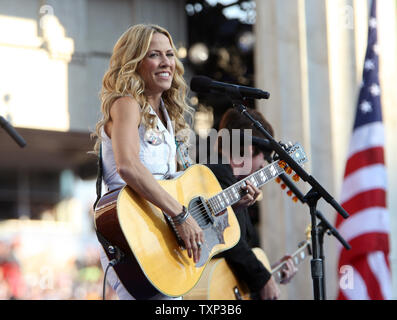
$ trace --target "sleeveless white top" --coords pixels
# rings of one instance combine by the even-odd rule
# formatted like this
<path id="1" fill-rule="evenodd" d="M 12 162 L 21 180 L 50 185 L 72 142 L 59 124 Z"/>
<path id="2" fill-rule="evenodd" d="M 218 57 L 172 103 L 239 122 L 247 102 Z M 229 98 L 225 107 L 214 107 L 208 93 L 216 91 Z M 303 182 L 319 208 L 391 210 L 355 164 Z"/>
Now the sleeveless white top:
<path id="1" fill-rule="evenodd" d="M 163 113 L 167 127 L 165 127 L 161 120 L 157 116 L 152 107 L 150 107 L 150 114 L 156 115 L 157 119 L 157 128 L 162 134 L 164 141 L 158 145 L 155 145 L 150 143 L 144 139 L 146 131 L 146 128 L 144 124 L 140 124 L 138 130 L 139 131 L 140 147 L 139 157 L 144 166 L 153 174 L 156 179 L 165 179 L 176 173 L 176 146 L 174 132 L 171 120 L 165 107 L 161 99 L 160 109 Z M 109 192 L 110 191 L 123 186 L 126 184 L 117 171 L 111 140 L 102 127 L 101 137 L 102 135 L 102 153 L 103 175 L 103 180 Z"/>
<path id="2" fill-rule="evenodd" d="M 163 113 L 165 119 L 167 123 L 167 129 L 150 106 L 150 113 L 156 115 L 157 119 L 157 129 L 162 132 L 164 138 L 163 142 L 157 145 L 152 144 L 145 140 L 146 129 L 144 124 L 140 124 L 138 129 L 140 142 L 140 148 L 139 157 L 144 166 L 153 174 L 156 179 L 166 179 L 176 173 L 176 146 L 173 127 L 167 111 L 161 99 L 160 109 Z M 117 171 L 111 140 L 102 127 L 101 138 L 102 136 L 102 152 L 103 180 L 109 192 L 126 184 Z M 107 280 L 120 299 L 123 300 L 136 299 L 124 288 L 112 266 L 108 271 Z M 102 246 L 100 246 L 100 259 L 103 270 L 105 271 L 109 262 L 108 258 Z M 157 300 L 182 299 L 169 297 L 159 293 L 151 299 Z"/>

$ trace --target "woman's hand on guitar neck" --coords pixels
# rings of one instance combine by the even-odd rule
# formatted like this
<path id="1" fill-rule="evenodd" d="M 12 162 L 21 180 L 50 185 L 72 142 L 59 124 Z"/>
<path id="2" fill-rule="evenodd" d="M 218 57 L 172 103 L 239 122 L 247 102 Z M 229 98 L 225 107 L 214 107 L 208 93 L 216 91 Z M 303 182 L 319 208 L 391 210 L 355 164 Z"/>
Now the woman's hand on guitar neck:
<path id="1" fill-rule="evenodd" d="M 204 244 L 205 239 L 204 238 L 203 231 L 194 218 L 190 215 L 181 225 L 176 226 L 177 231 L 184 242 L 186 250 L 187 250 L 189 258 L 193 257 L 193 261 L 196 263 L 200 260 L 201 248 Z"/>

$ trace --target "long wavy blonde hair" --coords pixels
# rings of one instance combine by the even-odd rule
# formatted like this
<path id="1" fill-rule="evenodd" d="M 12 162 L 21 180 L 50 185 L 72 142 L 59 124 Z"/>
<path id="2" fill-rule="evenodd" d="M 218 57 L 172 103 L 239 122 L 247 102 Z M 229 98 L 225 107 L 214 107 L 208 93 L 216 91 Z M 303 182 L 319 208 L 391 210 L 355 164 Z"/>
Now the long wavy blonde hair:
<path id="1" fill-rule="evenodd" d="M 110 109 L 112 105 L 118 98 L 129 95 L 136 99 L 141 108 L 142 117 L 141 122 L 148 128 L 152 128 L 156 126 L 156 116 L 149 113 L 150 106 L 144 93 L 145 89 L 145 84 L 143 80 L 137 72 L 138 67 L 140 63 L 146 55 L 148 50 L 154 33 L 161 33 L 167 36 L 174 51 L 175 57 L 175 72 L 170 89 L 164 92 L 162 96 L 163 101 L 169 115 L 174 124 L 175 133 L 188 127 L 184 117 L 186 112 L 191 114 L 192 108 L 187 104 L 186 99 L 187 86 L 183 77 L 184 71 L 183 65 L 176 55 L 176 49 L 168 31 L 157 25 L 150 25 L 140 24 L 131 27 L 121 36 L 114 46 L 108 69 L 105 74 L 102 81 L 102 88 L 100 93 L 102 118 L 96 125 L 95 132 L 91 135 L 97 139 L 94 147 L 94 151 L 97 155 L 101 141 L 101 129 L 110 119 Z"/>

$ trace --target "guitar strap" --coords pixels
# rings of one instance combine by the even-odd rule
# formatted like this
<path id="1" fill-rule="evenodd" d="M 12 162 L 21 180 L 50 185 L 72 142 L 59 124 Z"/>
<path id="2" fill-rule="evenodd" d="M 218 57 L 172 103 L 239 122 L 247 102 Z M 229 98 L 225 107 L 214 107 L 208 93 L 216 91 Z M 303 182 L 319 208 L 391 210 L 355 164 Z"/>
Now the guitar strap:
<path id="1" fill-rule="evenodd" d="M 116 246 L 111 243 L 95 228 L 96 233 L 98 240 L 106 251 L 110 254 L 110 260 L 115 259 L 112 265 L 114 265 L 122 260 L 125 254 Z M 101 143 L 99 151 L 97 165 L 97 172 L 96 191 L 97 197 L 93 207 L 94 210 L 102 195 L 102 178 L 103 174 L 102 153 L 102 145 Z"/>
<path id="2" fill-rule="evenodd" d="M 177 150 L 177 157 L 179 158 L 179 162 L 182 164 L 183 168 L 184 171 L 186 169 L 195 163 L 193 161 L 190 157 L 188 150 L 187 144 L 182 140 L 177 140 L 175 137 L 175 141 Z"/>
<path id="3" fill-rule="evenodd" d="M 102 193 L 102 177 L 103 173 L 102 156 L 102 144 L 100 144 L 100 147 L 97 162 L 97 171 L 96 190 L 97 198 L 93 206 L 94 211 L 97 204 L 101 197 Z"/>

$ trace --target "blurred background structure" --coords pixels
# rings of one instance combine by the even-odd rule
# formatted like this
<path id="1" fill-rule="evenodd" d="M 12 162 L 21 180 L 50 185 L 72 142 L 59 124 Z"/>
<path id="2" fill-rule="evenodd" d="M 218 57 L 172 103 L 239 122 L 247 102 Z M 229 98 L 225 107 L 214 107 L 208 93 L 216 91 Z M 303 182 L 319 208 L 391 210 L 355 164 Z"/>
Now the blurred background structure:
<path id="1" fill-rule="evenodd" d="M 257 1 L 213 0 L 1 0 L 0 5 L 0 99 L 0 115 L 9 121 L 26 140 L 27 146 L 21 150 L 4 131 L 0 130 L 0 261 L 0 299 L 97 299 L 101 297 L 103 273 L 99 265 L 97 243 L 93 228 L 92 205 L 95 199 L 96 158 L 88 153 L 94 147 L 90 136 L 100 115 L 99 90 L 115 42 L 129 26 L 139 23 L 153 23 L 161 25 L 170 31 L 186 69 L 186 82 L 195 74 L 205 75 L 216 80 L 261 88 L 271 93 L 270 100 L 256 104 L 247 100 L 247 106 L 261 110 L 274 127 L 277 140 L 300 141 L 310 158 L 306 169 L 338 200 L 364 60 L 368 22 L 368 0 L 261 0 Z M 391 268 L 397 271 L 397 238 L 396 199 L 391 196 L 397 192 L 397 141 L 393 138 L 397 133 L 397 78 L 397 0 L 380 0 L 378 4 L 378 27 L 383 115 L 386 131 L 386 162 L 388 169 L 388 202 L 391 219 Z M 295 203 L 274 183 L 263 187 L 264 199 L 252 211 L 259 231 L 261 244 L 272 262 L 295 250 L 299 242 L 305 239 L 304 231 L 310 222 L 310 216 L 307 208 Z M 189 99 L 196 110 L 194 128 L 201 141 L 205 141 L 209 129 L 216 128 L 223 113 L 232 106 L 225 97 L 191 93 Z M 299 272 L 291 284 L 282 288 L 284 299 L 313 299 L 309 259 L 299 267 Z M 338 288 L 335 238 L 326 237 L 326 275 L 328 299 L 334 299 Z M 319 208 L 332 223 L 335 219 L 336 212 L 327 203 L 319 202 Z M 397 298 L 397 280 L 394 276 L 393 298 Z M 309 187 L 301 182 L 299 186 L 307 193 Z M 118 299 L 108 288 L 109 299 Z"/>

